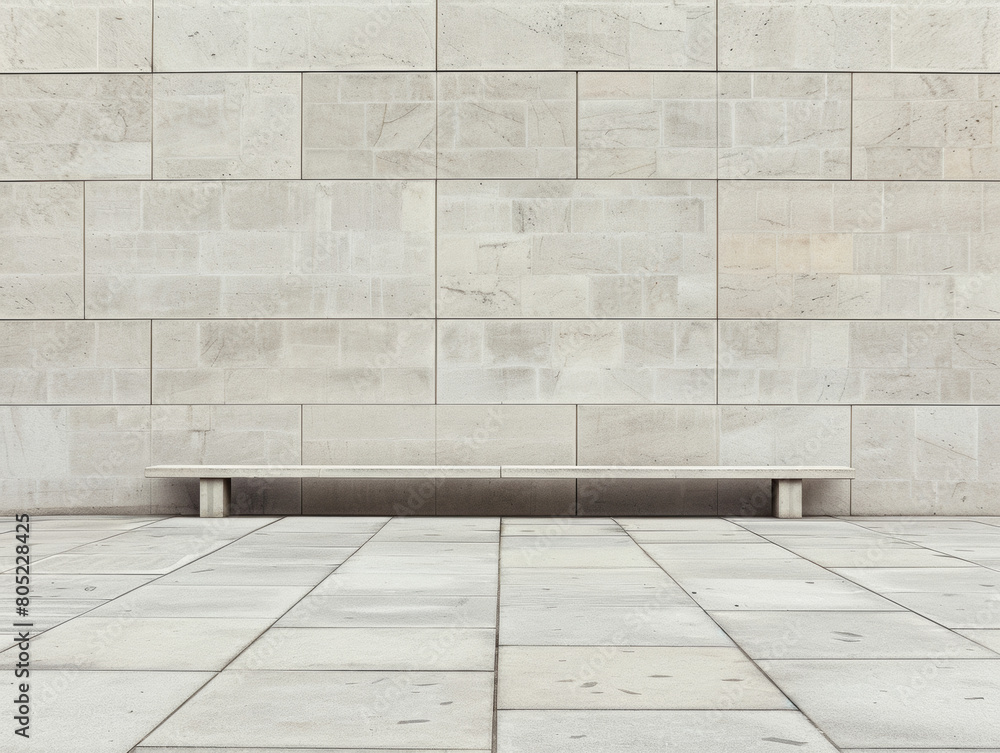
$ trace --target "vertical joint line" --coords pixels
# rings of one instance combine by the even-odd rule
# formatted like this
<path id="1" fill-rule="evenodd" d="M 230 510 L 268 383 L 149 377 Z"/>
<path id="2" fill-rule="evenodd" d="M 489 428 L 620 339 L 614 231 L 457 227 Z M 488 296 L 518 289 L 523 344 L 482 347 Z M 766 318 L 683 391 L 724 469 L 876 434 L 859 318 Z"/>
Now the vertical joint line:
<path id="1" fill-rule="evenodd" d="M 304 179 L 304 92 L 304 72 L 300 72 L 300 180 Z"/>
<path id="2" fill-rule="evenodd" d="M 81 303 L 82 311 L 82 317 L 85 321 L 87 317 L 86 306 L 86 208 L 86 203 L 87 181 L 81 182 L 82 199 L 81 236 L 82 246 L 82 299 Z"/>
<path id="3" fill-rule="evenodd" d="M 854 404 L 848 406 L 849 410 L 849 461 L 850 467 L 854 468 L 853 451 L 853 426 L 854 422 L 853 415 Z M 848 515 L 853 515 L 853 489 L 855 479 L 848 479 L 848 486 L 849 493 L 848 498 Z"/>
<path id="4" fill-rule="evenodd" d="M 155 74 L 151 72 L 150 75 L 150 177 L 150 181 L 155 179 L 154 169 L 155 165 L 154 156 L 155 126 Z"/>
<path id="5" fill-rule="evenodd" d="M 848 180 L 854 180 L 853 130 L 854 122 L 853 112 L 854 94 L 853 80 L 854 72 L 850 72 L 849 95 L 849 169 Z"/>

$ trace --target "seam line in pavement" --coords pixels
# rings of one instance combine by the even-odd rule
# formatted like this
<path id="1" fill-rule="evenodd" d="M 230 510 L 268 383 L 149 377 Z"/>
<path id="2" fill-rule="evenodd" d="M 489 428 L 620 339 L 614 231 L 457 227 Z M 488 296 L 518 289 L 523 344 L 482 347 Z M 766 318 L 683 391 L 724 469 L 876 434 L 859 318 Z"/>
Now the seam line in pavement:
<path id="1" fill-rule="evenodd" d="M 283 617 L 299 604 L 343 565 L 387 525 L 392 518 L 390 517 L 350 555 L 339 564 L 333 567 L 329 573 L 279 615 L 224 666 L 219 670 L 211 672 L 211 676 L 197 688 L 175 708 L 167 714 L 130 749 L 130 753 L 141 753 L 138 749 L 146 739 L 167 722 L 182 708 L 207 686 L 210 682 L 227 669 Z M 297 516 L 282 516 L 259 528 L 245 534 L 255 533 L 288 517 L 299 517 Z M 240 540 L 242 536 L 232 542 Z"/>
<path id="2" fill-rule="evenodd" d="M 619 526 L 633 543 L 640 548 L 647 558 L 651 560 L 682 592 L 686 594 L 734 645 L 749 663 L 779 691 L 798 713 L 802 715 L 823 739 L 827 741 L 835 750 L 840 751 L 844 749 L 837 746 L 821 727 L 793 701 L 781 687 L 744 649 L 729 633 L 724 627 L 715 620 L 711 613 L 695 600 L 689 594 L 660 563 L 647 552 L 642 543 L 635 540 L 629 531 L 625 530 L 615 518 L 615 523 Z"/>
<path id="3" fill-rule="evenodd" d="M 798 558 L 809 562 L 824 570 L 836 578 L 850 583 L 877 597 L 885 600 L 900 607 L 900 609 L 927 620 L 952 633 L 959 638 L 968 639 L 955 632 L 955 629 L 951 628 L 937 620 L 924 614 L 918 612 L 897 601 L 884 593 L 880 593 L 849 577 L 838 573 L 830 568 L 815 562 L 804 555 L 801 555 L 789 549 L 780 543 L 768 540 L 772 544 L 792 554 Z M 926 549 L 929 551 L 936 551 L 934 550 L 915 543 L 915 548 L 921 548 Z M 897 537 L 891 536 L 886 537 L 912 544 L 915 542 L 908 542 L 903 539 L 897 539 Z M 982 566 L 970 562 L 969 566 L 982 568 Z M 879 532 L 859 526 L 864 530 L 879 533 Z M 950 557 L 951 556 L 944 552 L 936 552 Z M 895 568 L 898 569 L 912 569 L 910 568 Z M 955 569 L 953 568 L 940 568 L 943 569 Z M 842 569 L 851 569 L 849 568 L 839 568 Z M 927 593 L 925 592 L 915 592 L 918 593 Z M 865 612 L 870 610 L 861 610 Z M 737 525 L 741 525 L 733 521 Z M 848 523 L 852 521 L 844 521 Z M 931 567 L 928 569 L 936 569 Z M 903 594 L 907 592 L 899 592 Z M 781 535 L 779 534 L 771 534 L 774 535 Z M 954 558 L 964 561 L 959 558 Z"/>

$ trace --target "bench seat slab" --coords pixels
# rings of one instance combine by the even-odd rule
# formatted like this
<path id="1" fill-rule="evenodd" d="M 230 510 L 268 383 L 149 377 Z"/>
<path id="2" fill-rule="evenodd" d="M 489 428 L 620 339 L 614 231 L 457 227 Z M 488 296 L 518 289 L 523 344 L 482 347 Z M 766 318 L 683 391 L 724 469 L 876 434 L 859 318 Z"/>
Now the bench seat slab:
<path id="1" fill-rule="evenodd" d="M 832 479 L 854 478 L 854 469 L 847 467 L 824 467 L 812 466 L 790 467 L 740 466 L 568 466 L 526 466 L 504 465 L 501 469 L 503 477 L 520 478 L 595 478 L 628 479 L 793 479 L 813 478 Z"/>
<path id="2" fill-rule="evenodd" d="M 501 478 L 501 466 L 322 466 L 319 477 L 328 478 L 378 478 L 382 479 L 405 478 Z"/>
<path id="3" fill-rule="evenodd" d="M 360 465 L 338 466 L 300 465 L 163 465 L 146 467 L 144 475 L 148 478 L 360 478 L 400 479 L 411 478 L 500 478 L 500 466 L 400 466 Z"/>

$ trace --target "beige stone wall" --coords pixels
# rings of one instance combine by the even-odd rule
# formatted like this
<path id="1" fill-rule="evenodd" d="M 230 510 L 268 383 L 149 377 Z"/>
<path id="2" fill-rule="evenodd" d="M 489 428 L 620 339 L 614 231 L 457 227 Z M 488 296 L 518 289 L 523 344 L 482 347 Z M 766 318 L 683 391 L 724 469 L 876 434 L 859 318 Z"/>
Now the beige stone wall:
<path id="1" fill-rule="evenodd" d="M 194 482 L 143 479 L 145 465 L 163 463 L 381 463 L 854 464 L 857 480 L 807 483 L 807 514 L 1000 514 L 1000 38 L 1000 10 L 992 0 L 932 3 L 916 0 L 604 0 L 586 4 L 550 0 L 0 0 L 0 512 L 194 512 Z M 770 489 L 759 483 L 547 481 L 362 482 L 285 480 L 235 483 L 238 512 L 481 514 L 754 514 L 768 510 Z"/>

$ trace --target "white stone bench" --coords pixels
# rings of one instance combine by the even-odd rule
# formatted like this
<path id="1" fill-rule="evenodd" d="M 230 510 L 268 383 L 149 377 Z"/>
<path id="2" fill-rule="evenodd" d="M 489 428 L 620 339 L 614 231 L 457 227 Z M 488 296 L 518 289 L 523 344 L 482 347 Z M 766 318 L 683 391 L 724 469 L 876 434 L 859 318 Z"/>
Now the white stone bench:
<path id="1" fill-rule="evenodd" d="M 200 478 L 200 516 L 205 517 L 226 517 L 229 513 L 231 478 L 367 478 L 376 479 L 456 478 L 614 479 L 772 479 L 773 514 L 780 518 L 800 518 L 802 514 L 802 479 L 851 479 L 856 475 L 851 467 L 779 466 L 541 466 L 519 465 L 467 466 L 362 465 L 329 466 L 322 465 L 163 465 L 146 467 L 145 476 L 149 478 Z"/>

